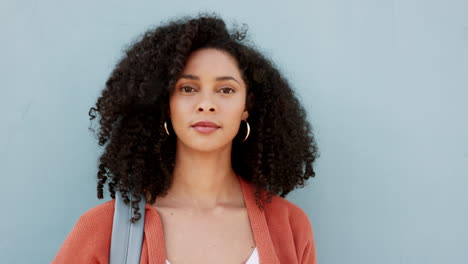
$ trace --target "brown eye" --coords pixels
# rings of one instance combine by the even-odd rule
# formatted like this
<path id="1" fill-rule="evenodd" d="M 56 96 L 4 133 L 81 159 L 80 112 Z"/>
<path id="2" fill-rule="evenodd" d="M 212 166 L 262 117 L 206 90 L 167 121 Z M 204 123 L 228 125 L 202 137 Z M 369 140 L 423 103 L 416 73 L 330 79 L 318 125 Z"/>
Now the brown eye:
<path id="1" fill-rule="evenodd" d="M 228 87 L 225 87 L 220 89 L 222 91 L 227 91 L 232 90 L 231 94 L 232 93 L 236 92 L 234 90 L 234 89 Z M 228 94 L 231 92 L 226 92 L 228 93 L 224 92 L 223 93 Z"/>
<path id="2" fill-rule="evenodd" d="M 183 92 L 188 92 L 186 91 L 190 92 L 192 88 L 194 90 L 192 87 L 188 86 L 183 86 L 179 89 Z M 184 89 L 187 88 L 189 89 Z"/>

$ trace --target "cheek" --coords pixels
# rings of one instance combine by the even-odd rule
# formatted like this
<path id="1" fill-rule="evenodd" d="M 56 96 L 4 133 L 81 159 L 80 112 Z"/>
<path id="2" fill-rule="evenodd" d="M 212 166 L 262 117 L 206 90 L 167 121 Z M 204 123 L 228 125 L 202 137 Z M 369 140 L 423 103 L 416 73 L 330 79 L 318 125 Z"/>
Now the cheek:
<path id="1" fill-rule="evenodd" d="M 189 120 L 185 120 L 191 115 L 187 112 L 189 108 L 186 101 L 185 104 L 183 101 L 178 98 L 174 98 L 170 100 L 170 117 L 173 126 L 175 130 L 179 127 L 183 127 L 188 121 Z"/>
<path id="2" fill-rule="evenodd" d="M 180 116 L 180 114 L 182 114 L 188 106 L 189 102 L 183 100 L 183 98 L 176 96 L 175 96 L 170 99 L 170 104 L 171 116 L 174 115 Z"/>
<path id="3" fill-rule="evenodd" d="M 223 116 L 223 119 L 225 123 L 225 125 L 229 127 L 229 129 L 234 131 L 235 134 L 238 131 L 242 117 L 242 114 L 244 110 L 244 105 L 236 104 L 235 104 L 228 111 L 227 110 Z"/>

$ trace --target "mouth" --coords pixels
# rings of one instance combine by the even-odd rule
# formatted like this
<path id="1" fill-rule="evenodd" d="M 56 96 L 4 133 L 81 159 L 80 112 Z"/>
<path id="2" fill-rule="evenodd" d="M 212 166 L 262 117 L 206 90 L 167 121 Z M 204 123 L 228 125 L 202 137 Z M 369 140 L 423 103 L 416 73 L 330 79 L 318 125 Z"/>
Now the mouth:
<path id="1" fill-rule="evenodd" d="M 196 125 L 191 127 L 193 128 L 193 129 L 198 132 L 203 133 L 210 133 L 215 131 L 219 129 L 221 127 L 212 126 L 208 126 Z"/>
<path id="2" fill-rule="evenodd" d="M 208 120 L 202 120 L 204 121 L 199 121 L 193 124 L 192 123 L 192 128 L 193 128 L 197 131 L 203 133 L 210 133 L 217 130 L 217 129 L 221 127 L 218 124 Z"/>

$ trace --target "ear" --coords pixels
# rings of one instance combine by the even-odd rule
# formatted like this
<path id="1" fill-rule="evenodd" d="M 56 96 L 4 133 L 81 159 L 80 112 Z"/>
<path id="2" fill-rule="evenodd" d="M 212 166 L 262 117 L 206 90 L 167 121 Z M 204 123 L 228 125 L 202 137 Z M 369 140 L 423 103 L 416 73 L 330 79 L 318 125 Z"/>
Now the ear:
<path id="1" fill-rule="evenodd" d="M 253 92 L 250 91 L 246 99 L 246 107 L 243 113 L 242 118 L 244 120 L 246 120 L 248 118 L 249 114 L 247 109 L 252 109 L 254 102 L 254 96 Z"/>
<path id="2" fill-rule="evenodd" d="M 246 109 L 252 109 L 254 104 L 254 96 L 253 92 L 249 92 L 249 93 L 246 100 Z"/>
<path id="3" fill-rule="evenodd" d="M 249 114 L 247 110 L 245 110 L 242 114 L 242 120 L 246 120 L 248 118 Z"/>

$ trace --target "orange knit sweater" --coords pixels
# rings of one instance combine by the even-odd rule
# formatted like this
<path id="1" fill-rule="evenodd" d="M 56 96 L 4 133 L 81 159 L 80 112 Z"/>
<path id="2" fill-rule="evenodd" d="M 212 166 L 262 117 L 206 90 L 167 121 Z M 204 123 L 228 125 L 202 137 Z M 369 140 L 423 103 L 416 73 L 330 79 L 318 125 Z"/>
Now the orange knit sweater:
<path id="1" fill-rule="evenodd" d="M 238 175 L 241 185 L 246 206 L 261 264 L 317 264 L 317 259 L 312 227 L 307 215 L 301 208 L 289 201 L 277 195 L 273 196 L 271 204 L 264 202 L 264 211 L 260 210 L 255 203 L 254 186 Z M 56 264 L 61 263 L 79 264 L 88 263 L 109 263 L 109 257 L 114 207 L 115 200 L 111 200 L 90 209 L 81 216 L 65 240 L 52 263 Z M 145 210 L 145 220 L 143 241 L 140 264 L 165 264 L 166 256 L 162 223 L 158 212 L 154 208 L 147 204 Z"/>

